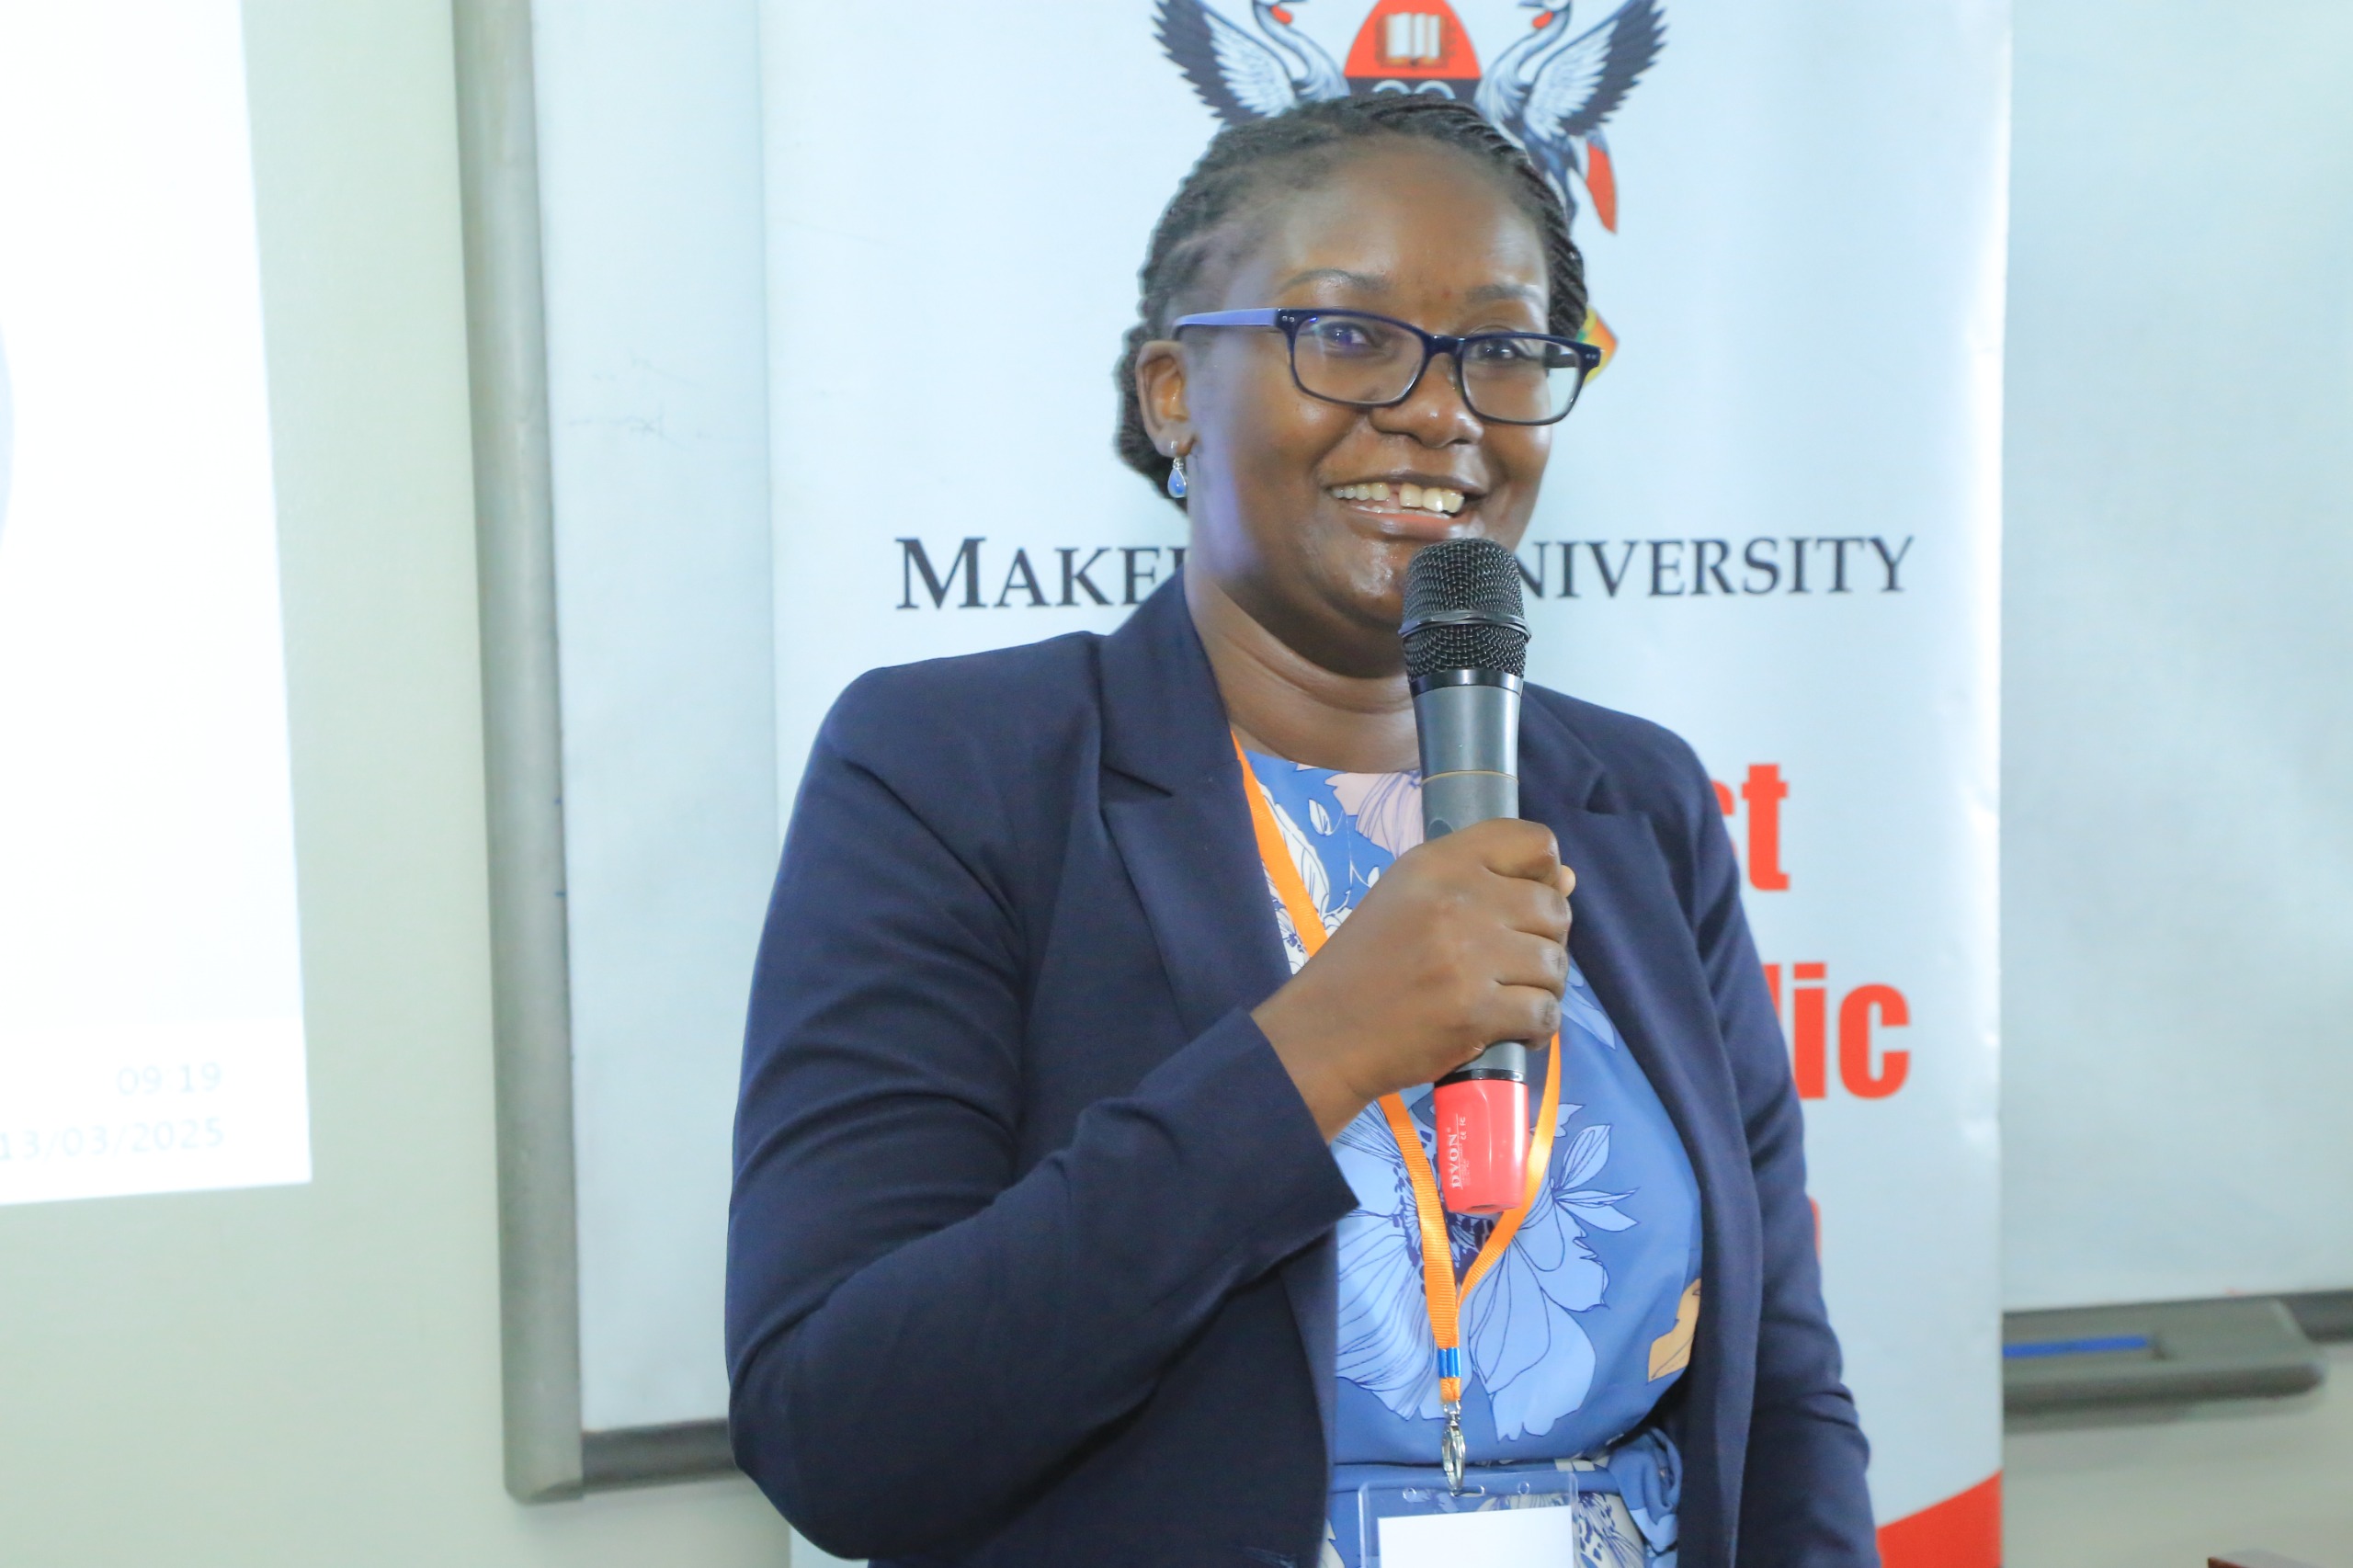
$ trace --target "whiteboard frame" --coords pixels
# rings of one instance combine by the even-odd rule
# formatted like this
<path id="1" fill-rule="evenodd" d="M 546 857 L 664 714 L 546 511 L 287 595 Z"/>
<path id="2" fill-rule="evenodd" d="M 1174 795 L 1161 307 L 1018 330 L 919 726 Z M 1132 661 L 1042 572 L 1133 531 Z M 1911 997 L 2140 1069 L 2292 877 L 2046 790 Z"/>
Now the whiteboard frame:
<path id="1" fill-rule="evenodd" d="M 734 1469 L 723 1421 L 587 1432 L 582 1423 L 581 1311 L 563 764 L 547 349 L 530 0 L 453 0 L 477 531 L 498 1161 L 506 1487 L 518 1501 L 552 1501 L 598 1488 L 711 1476 Z"/>
<path id="2" fill-rule="evenodd" d="M 453 13 L 477 530 L 499 1194 L 506 1484 L 514 1497 L 529 1502 L 579 1494 L 584 1483 L 567 946 L 552 522 L 530 12 L 528 0 L 453 0 Z"/>
<path id="3" fill-rule="evenodd" d="M 581 1305 L 569 946 L 563 903 L 566 878 L 545 290 L 541 261 L 534 56 L 529 0 L 453 0 L 478 523 L 498 1132 L 506 1483 L 518 1499 L 563 1498 L 597 1487 L 722 1473 L 732 1468 L 723 1421 L 586 1432 L 582 1422 Z"/>

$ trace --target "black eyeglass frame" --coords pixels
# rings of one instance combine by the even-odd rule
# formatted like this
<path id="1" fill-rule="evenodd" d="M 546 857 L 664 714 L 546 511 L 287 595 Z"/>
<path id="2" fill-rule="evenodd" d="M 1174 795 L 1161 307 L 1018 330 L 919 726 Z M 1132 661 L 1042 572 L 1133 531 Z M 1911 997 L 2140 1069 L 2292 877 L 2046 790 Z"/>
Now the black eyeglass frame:
<path id="1" fill-rule="evenodd" d="M 1411 398 L 1434 358 L 1443 353 L 1454 361 L 1454 382 L 1467 407 L 1483 422 L 1524 426 L 1543 426 L 1558 423 L 1574 409 L 1586 383 L 1605 358 L 1600 347 L 1574 338 L 1537 333 L 1490 331 L 1460 335 L 1431 334 L 1409 323 L 1374 312 L 1346 309 L 1294 308 L 1253 308 L 1188 314 L 1171 324 L 1172 334 L 1192 327 L 1258 328 L 1280 331 L 1286 337 L 1289 364 L 1295 387 L 1305 395 L 1343 406 L 1368 408 L 1395 407 Z M 1402 392 L 1391 400 L 1363 403 L 1313 391 L 1300 378 L 1297 362 L 1297 335 L 1310 321 L 1331 318 L 1370 320 L 1398 328 L 1420 340 L 1424 350 L 1422 361 Z M 1464 382 L 1461 353 L 1465 347 L 1483 341 L 1539 342 L 1571 354 L 1580 364 L 1576 382 L 1563 410 L 1544 419 L 1526 420 L 1493 415 L 1478 408 Z"/>

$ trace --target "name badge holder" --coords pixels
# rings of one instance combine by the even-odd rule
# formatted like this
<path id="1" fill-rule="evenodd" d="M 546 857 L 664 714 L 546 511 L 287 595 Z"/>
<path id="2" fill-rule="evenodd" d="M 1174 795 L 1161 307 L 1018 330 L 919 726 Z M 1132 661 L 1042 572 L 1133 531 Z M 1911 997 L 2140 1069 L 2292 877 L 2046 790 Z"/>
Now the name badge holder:
<path id="1" fill-rule="evenodd" d="M 1368 1481 L 1356 1487 L 1357 1561 L 1363 1568 L 1382 1568 L 1381 1521 L 1391 1519 L 1482 1514 L 1500 1510 L 1572 1508 L 1581 1490 L 1574 1472 L 1549 1469 L 1481 1477 L 1459 1490 L 1420 1483 Z M 1563 1532 L 1574 1536 L 1574 1519 L 1563 1522 Z"/>

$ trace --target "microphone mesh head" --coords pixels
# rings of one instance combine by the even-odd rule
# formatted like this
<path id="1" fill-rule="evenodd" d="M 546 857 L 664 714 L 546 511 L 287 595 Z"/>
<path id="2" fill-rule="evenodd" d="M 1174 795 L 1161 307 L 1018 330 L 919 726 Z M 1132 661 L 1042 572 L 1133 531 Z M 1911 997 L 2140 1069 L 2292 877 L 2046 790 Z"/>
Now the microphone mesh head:
<path id="1" fill-rule="evenodd" d="M 1491 540 L 1472 538 L 1430 544 L 1416 553 L 1408 564 L 1402 630 L 1409 676 L 1418 678 L 1442 670 L 1472 668 L 1524 676 L 1528 634 L 1523 608 L 1523 578 L 1515 554 Z"/>

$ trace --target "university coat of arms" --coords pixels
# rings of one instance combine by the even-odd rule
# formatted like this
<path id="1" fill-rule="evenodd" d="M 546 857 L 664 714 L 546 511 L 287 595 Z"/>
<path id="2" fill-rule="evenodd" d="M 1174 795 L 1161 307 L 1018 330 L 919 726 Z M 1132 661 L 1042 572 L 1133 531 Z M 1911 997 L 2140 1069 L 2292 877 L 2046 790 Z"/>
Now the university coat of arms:
<path id="1" fill-rule="evenodd" d="M 1380 92 L 1427 92 L 1466 99 L 1521 144 L 1559 191 L 1574 222 L 1587 204 L 1607 231 L 1617 229 L 1617 181 L 1602 128 L 1662 51 L 1665 30 L 1659 0 L 1625 0 L 1588 27 L 1573 26 L 1574 0 L 1519 0 L 1533 14 L 1528 31 L 1501 49 L 1484 67 L 1467 30 L 1447 0 L 1379 0 L 1365 17 L 1343 62 L 1299 28 L 1290 6 L 1250 0 L 1251 27 L 1204 0 L 1157 0 L 1157 36 L 1164 49 L 1210 108 L 1231 124 L 1278 114 L 1302 101 Z M 1597 315 L 1592 315 L 1585 334 L 1608 354 L 1615 341 Z"/>

